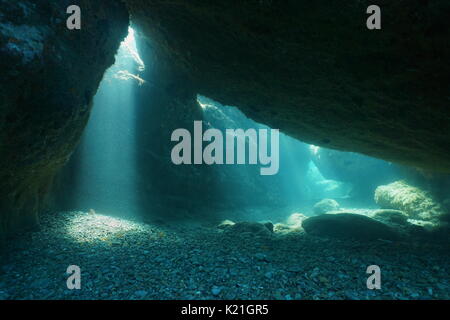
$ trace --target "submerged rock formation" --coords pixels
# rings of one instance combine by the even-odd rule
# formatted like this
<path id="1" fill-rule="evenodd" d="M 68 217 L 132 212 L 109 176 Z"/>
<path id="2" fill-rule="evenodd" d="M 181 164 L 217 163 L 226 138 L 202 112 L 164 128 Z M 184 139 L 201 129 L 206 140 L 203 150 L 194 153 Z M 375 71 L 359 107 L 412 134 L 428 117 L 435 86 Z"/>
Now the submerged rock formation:
<path id="1" fill-rule="evenodd" d="M 89 115 L 91 101 L 105 70 L 114 62 L 114 55 L 121 40 L 125 37 L 128 24 L 128 13 L 121 1 L 101 0 L 93 2 L 88 0 L 68 1 L 0 0 L 0 31 L 0 121 L 0 238 L 5 236 L 6 231 L 27 226 L 37 226 L 37 212 L 43 207 L 44 197 L 48 192 L 53 177 L 60 167 L 65 163 L 78 141 Z M 71 4 L 77 4 L 89 10 L 84 10 L 82 30 L 68 30 L 66 26 L 66 8 Z"/>
<path id="2" fill-rule="evenodd" d="M 314 214 L 318 215 L 328 213 L 326 212 L 338 210 L 340 206 L 338 202 L 333 199 L 324 199 L 320 201 L 313 206 L 313 210 Z"/>
<path id="3" fill-rule="evenodd" d="M 437 222 L 444 213 L 444 210 L 439 203 L 436 202 L 429 193 L 418 188 L 410 185 L 403 181 L 397 181 L 388 185 L 380 186 L 375 190 L 375 202 L 381 207 L 385 209 L 395 209 L 403 211 L 407 214 L 409 219 L 413 221 L 418 220 L 434 222 Z"/>
<path id="4" fill-rule="evenodd" d="M 254 0 L 250 1 L 177 1 L 127 0 L 133 18 L 152 41 L 153 48 L 165 52 L 173 65 L 184 71 L 187 83 L 195 88 L 196 92 L 225 104 L 237 106 L 253 120 L 270 125 L 306 142 L 325 147 L 358 152 L 396 162 L 450 172 L 450 138 L 442 129 L 450 126 L 450 117 L 448 97 L 450 78 L 450 46 L 448 41 L 450 30 L 447 15 L 450 9 L 450 4 L 447 0 L 429 1 L 382 1 L 377 3 L 382 9 L 382 30 L 370 31 L 366 28 L 366 10 L 372 1 L 347 1 L 333 0 L 324 2 L 298 1 L 279 2 Z"/>
<path id="5" fill-rule="evenodd" d="M 302 225 L 304 229 L 308 234 L 335 238 L 342 238 L 347 239 L 351 238 L 359 240 L 375 240 L 379 239 L 394 240 L 398 238 L 398 234 L 388 226 L 380 222 L 363 215 L 347 213 L 339 213 L 335 214 L 325 214 L 318 216 L 311 217 L 303 221 Z"/>

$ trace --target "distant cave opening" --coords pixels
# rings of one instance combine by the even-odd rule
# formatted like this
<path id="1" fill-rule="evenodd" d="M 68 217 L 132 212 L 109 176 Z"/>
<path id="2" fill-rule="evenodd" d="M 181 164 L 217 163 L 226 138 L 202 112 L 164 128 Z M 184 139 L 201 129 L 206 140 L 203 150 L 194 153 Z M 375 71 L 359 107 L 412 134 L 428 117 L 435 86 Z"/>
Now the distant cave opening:
<path id="1" fill-rule="evenodd" d="M 227 212 L 229 219 L 261 221 L 283 221 L 293 213 L 301 212 L 309 216 L 314 214 L 313 208 L 314 204 L 324 199 L 330 199 L 337 200 L 343 207 L 353 209 L 378 207 L 373 200 L 375 188 L 379 185 L 392 182 L 398 177 L 397 166 L 385 161 L 350 152 L 343 152 L 320 147 L 299 141 L 281 132 L 279 139 L 279 172 L 272 176 L 261 176 L 258 171 L 260 167 L 248 164 L 229 166 L 223 166 L 219 165 L 213 168 L 217 171 L 216 175 L 220 180 L 221 191 L 229 201 L 240 203 L 239 210 Z M 255 128 L 271 129 L 267 126 L 256 122 L 248 118 L 236 107 L 222 105 L 218 102 L 198 94 L 197 99 L 203 113 L 205 127 L 220 129 L 224 132 L 229 128 L 234 129 L 240 128 L 244 130 Z M 248 139 L 246 151 L 250 151 L 248 145 L 255 142 Z"/>

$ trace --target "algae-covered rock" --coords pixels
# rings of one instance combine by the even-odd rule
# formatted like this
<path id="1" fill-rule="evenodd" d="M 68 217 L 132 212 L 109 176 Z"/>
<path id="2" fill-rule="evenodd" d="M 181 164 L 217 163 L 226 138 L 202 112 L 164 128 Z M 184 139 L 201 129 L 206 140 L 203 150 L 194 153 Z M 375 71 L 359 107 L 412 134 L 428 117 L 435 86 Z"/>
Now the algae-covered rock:
<path id="1" fill-rule="evenodd" d="M 288 217 L 284 223 L 276 223 L 274 226 L 273 230 L 274 232 L 282 235 L 286 235 L 300 232 L 302 229 L 302 222 L 308 218 L 307 216 L 301 213 L 293 213 Z"/>
<path id="2" fill-rule="evenodd" d="M 314 205 L 313 210 L 314 213 L 318 215 L 327 213 L 328 211 L 332 211 L 340 209 L 338 208 L 340 207 L 338 202 L 332 199 L 323 199 Z"/>
<path id="3" fill-rule="evenodd" d="M 285 234 L 290 232 L 291 231 L 291 227 L 283 223 L 276 223 L 274 226 L 274 232 L 276 233 L 280 233 Z"/>
<path id="4" fill-rule="evenodd" d="M 302 224 L 303 221 L 308 218 L 308 217 L 301 213 L 293 213 L 287 218 L 286 223 L 289 226 L 295 228 L 300 228 Z"/>
<path id="5" fill-rule="evenodd" d="M 234 225 L 235 223 L 233 221 L 229 220 L 225 220 L 221 222 L 217 227 L 217 228 L 222 229 L 222 230 Z"/>
<path id="6" fill-rule="evenodd" d="M 266 222 L 262 224 L 271 232 L 275 231 L 274 230 L 274 224 L 270 222 Z"/>
<path id="7" fill-rule="evenodd" d="M 409 219 L 428 221 L 437 221 L 441 215 L 443 215 L 444 211 L 440 204 L 435 201 L 429 193 L 416 187 L 410 185 L 403 181 L 397 181 L 387 185 L 379 186 L 375 191 L 375 201 L 381 208 L 388 209 L 394 209 L 403 211 L 407 214 Z"/>
<path id="8" fill-rule="evenodd" d="M 309 234 L 319 236 L 348 239 L 356 239 L 365 241 L 381 239 L 394 240 L 398 238 L 398 234 L 391 228 L 385 224 L 363 215 L 346 213 L 341 213 L 339 214 L 327 214 L 311 217 L 303 221 L 302 225 L 304 230 Z"/>

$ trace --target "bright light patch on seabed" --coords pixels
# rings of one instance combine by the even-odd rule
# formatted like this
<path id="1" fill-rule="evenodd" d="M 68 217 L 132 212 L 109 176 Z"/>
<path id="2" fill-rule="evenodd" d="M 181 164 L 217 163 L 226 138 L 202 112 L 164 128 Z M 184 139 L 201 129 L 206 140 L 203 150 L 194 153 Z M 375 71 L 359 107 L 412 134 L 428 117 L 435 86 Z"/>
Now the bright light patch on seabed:
<path id="1" fill-rule="evenodd" d="M 147 231 L 142 224 L 137 223 L 123 219 L 115 218 L 99 214 L 90 214 L 81 212 L 71 217 L 67 227 L 67 234 L 77 241 L 85 243 L 103 241 L 108 242 L 113 240 L 116 238 L 120 238 L 129 233 L 143 232 Z"/>

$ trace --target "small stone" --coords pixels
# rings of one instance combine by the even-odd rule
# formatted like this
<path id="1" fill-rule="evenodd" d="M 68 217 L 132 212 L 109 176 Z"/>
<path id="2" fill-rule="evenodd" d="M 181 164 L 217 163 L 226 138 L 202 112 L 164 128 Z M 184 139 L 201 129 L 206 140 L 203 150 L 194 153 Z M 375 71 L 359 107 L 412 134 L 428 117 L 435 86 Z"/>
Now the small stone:
<path id="1" fill-rule="evenodd" d="M 344 294 L 346 298 L 346 299 L 353 300 L 358 300 L 358 297 L 352 292 L 348 290 L 344 292 Z"/>
<path id="2" fill-rule="evenodd" d="M 324 283 L 328 283 L 330 281 L 325 277 L 321 276 L 318 278 L 320 282 Z"/>
<path id="3" fill-rule="evenodd" d="M 50 283 L 51 282 L 47 279 L 37 279 L 31 283 L 30 287 L 36 289 L 44 289 L 48 287 Z"/>
<path id="4" fill-rule="evenodd" d="M 222 289 L 220 287 L 214 286 L 213 287 L 211 290 L 211 293 L 215 296 L 217 296 L 221 293 Z"/>
<path id="5" fill-rule="evenodd" d="M 262 253 L 256 253 L 255 255 L 255 259 L 259 261 L 269 262 L 268 261 L 268 259 L 266 255 Z"/>
<path id="6" fill-rule="evenodd" d="M 310 277 L 313 278 L 317 277 L 319 274 L 320 270 L 316 267 L 317 268 L 314 268 L 310 274 Z"/>
<path id="7" fill-rule="evenodd" d="M 5 300 L 9 298 L 9 294 L 3 291 L 0 291 L 0 300 Z"/>
<path id="8" fill-rule="evenodd" d="M 296 293 L 294 297 L 295 300 L 301 300 L 302 298 L 302 294 L 298 293 Z"/>
<path id="9" fill-rule="evenodd" d="M 438 283 L 435 285 L 439 288 L 437 289 L 443 290 L 447 289 L 446 288 L 443 284 L 439 283 Z"/>
<path id="10" fill-rule="evenodd" d="M 284 300 L 284 297 L 281 291 L 277 291 L 274 295 L 274 298 L 277 300 Z"/>
<path id="11" fill-rule="evenodd" d="M 324 214 L 330 211 L 337 210 L 338 210 L 340 206 L 338 202 L 333 199 L 323 199 L 314 205 L 313 210 L 313 212 L 317 215 Z"/>
<path id="12" fill-rule="evenodd" d="M 301 272 L 303 270 L 298 266 L 291 266 L 286 269 L 288 272 L 297 273 Z"/>
<path id="13" fill-rule="evenodd" d="M 147 291 L 143 290 L 139 290 L 135 292 L 135 295 L 142 298 L 143 297 L 147 295 Z"/>

